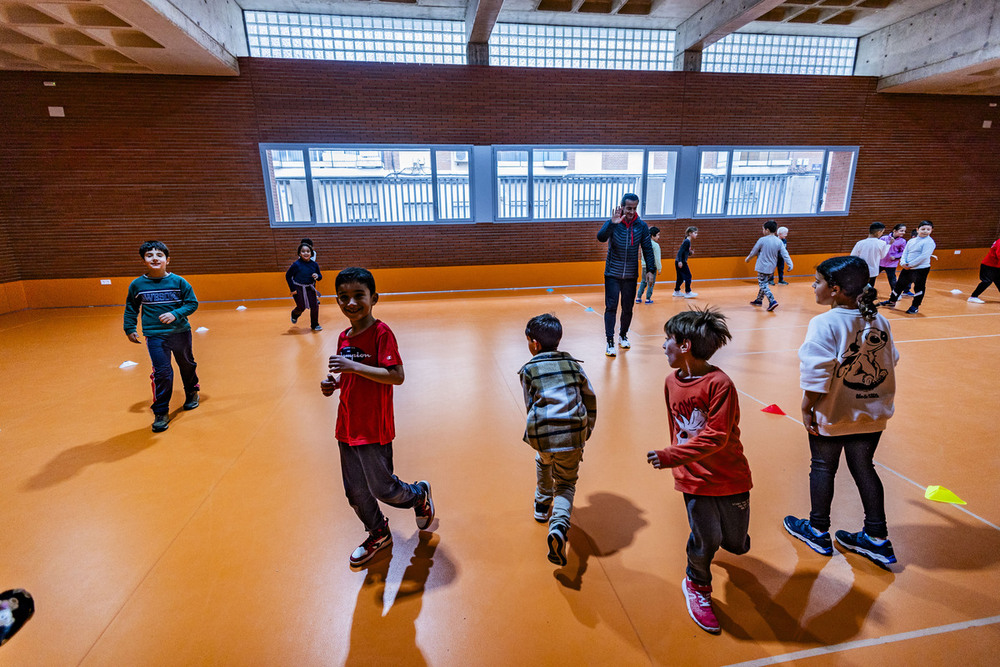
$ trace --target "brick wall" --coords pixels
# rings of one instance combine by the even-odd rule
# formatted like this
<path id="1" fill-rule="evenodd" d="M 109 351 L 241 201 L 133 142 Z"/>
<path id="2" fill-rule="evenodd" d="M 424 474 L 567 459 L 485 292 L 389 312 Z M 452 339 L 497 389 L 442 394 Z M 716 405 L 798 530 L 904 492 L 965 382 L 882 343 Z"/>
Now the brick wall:
<path id="1" fill-rule="evenodd" d="M 982 130 L 982 120 L 998 115 L 989 98 L 876 94 L 873 78 L 619 72 L 448 66 L 356 64 L 243 58 L 238 78 L 0 72 L 0 171 L 0 281 L 133 275 L 141 271 L 136 249 L 143 240 L 159 237 L 172 247 L 172 268 L 181 273 L 229 273 L 285 270 L 302 235 L 313 238 L 325 267 L 359 264 L 376 268 L 601 260 L 605 247 L 594 239 L 599 223 L 493 223 L 326 229 L 270 229 L 258 142 L 630 144 L 861 145 L 850 217 L 784 218 L 793 253 L 847 252 L 875 218 L 889 225 L 932 218 L 939 247 L 984 247 L 996 240 L 1000 219 L 1000 129 Z M 742 256 L 758 236 L 761 220 L 699 220 L 699 256 Z M 657 222 L 666 239 L 680 239 L 691 220 Z M 48 118 L 46 106 L 64 106 L 66 118 Z"/>

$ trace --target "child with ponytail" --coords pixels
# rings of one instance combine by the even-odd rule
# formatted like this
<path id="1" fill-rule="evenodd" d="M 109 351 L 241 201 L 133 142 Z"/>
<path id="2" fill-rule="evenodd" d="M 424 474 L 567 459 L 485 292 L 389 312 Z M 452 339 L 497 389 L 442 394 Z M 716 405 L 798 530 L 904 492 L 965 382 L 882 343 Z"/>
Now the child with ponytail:
<path id="1" fill-rule="evenodd" d="M 808 519 L 786 516 L 783 523 L 786 531 L 822 555 L 831 556 L 833 552 L 829 529 L 835 477 L 842 451 L 859 491 L 865 515 L 863 529 L 858 532 L 836 531 L 835 538 L 842 547 L 865 557 L 884 568 L 897 561 L 888 534 L 884 506 L 884 489 L 872 461 L 881 435 L 894 411 L 895 375 L 893 371 L 900 355 L 893 344 L 889 322 L 877 312 L 875 289 L 868 284 L 869 272 L 867 263 L 859 257 L 847 256 L 827 259 L 818 266 L 813 286 L 816 302 L 831 308 L 810 321 L 805 340 L 800 349 L 800 385 L 804 392 L 801 409 L 811 449 L 810 485 L 811 511 Z"/>

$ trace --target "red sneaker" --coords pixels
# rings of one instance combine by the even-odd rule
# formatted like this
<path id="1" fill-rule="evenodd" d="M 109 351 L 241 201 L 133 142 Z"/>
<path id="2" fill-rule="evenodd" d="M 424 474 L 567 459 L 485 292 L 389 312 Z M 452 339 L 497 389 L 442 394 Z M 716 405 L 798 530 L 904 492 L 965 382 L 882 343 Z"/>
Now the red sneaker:
<path id="1" fill-rule="evenodd" d="M 350 557 L 350 566 L 357 567 L 371 560 L 378 552 L 392 544 L 392 539 L 387 522 L 383 528 L 377 530 L 369 534 L 368 538 L 354 550 Z"/>
<path id="2" fill-rule="evenodd" d="M 711 601 L 711 586 L 698 585 L 685 578 L 681 585 L 685 595 L 688 613 L 698 626 L 710 633 L 717 634 L 721 633 L 721 627 L 713 611 Z"/>

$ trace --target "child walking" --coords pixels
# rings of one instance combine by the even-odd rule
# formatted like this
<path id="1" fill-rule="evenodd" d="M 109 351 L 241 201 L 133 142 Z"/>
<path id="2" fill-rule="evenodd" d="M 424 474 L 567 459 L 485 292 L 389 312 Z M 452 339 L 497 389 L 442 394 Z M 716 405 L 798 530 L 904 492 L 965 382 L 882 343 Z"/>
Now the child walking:
<path id="1" fill-rule="evenodd" d="M 676 271 L 676 277 L 675 288 L 673 296 L 677 297 L 694 298 L 698 296 L 697 293 L 691 291 L 692 274 L 688 266 L 688 257 L 695 252 L 692 247 L 692 242 L 698 235 L 698 228 L 690 225 L 685 232 L 685 237 L 680 246 L 675 259 Z M 686 290 L 683 293 L 679 290 L 683 281 Z"/>
<path id="2" fill-rule="evenodd" d="M 880 271 L 879 267 L 880 263 L 885 256 L 889 248 L 881 239 L 886 226 L 882 223 L 877 221 L 870 224 L 868 237 L 856 243 L 850 254 L 862 258 L 867 264 L 869 268 L 869 279 L 868 284 L 873 288 Z"/>
<path id="3" fill-rule="evenodd" d="M 912 281 L 914 296 L 911 306 L 907 309 L 906 314 L 916 314 L 924 297 L 926 286 L 926 282 L 930 269 L 930 262 L 936 244 L 931 237 L 934 225 L 930 220 L 924 220 L 918 225 L 916 238 L 912 238 L 905 246 L 899 265 L 903 270 L 888 300 L 882 302 L 878 305 L 894 307 L 900 296 L 898 289 L 908 288 Z"/>
<path id="4" fill-rule="evenodd" d="M 393 472 L 393 441 L 395 436 L 392 386 L 404 383 L 404 372 L 395 337 L 387 325 L 373 317 L 372 310 L 378 299 L 374 278 L 367 269 L 352 267 L 339 272 L 335 281 L 338 305 L 351 324 L 338 338 L 337 353 L 329 358 L 330 375 L 321 384 L 322 393 L 329 397 L 339 387 L 340 397 L 335 431 L 339 449 L 344 487 L 349 502 L 370 535 L 351 555 L 349 560 L 352 567 L 364 564 L 392 542 L 388 523 L 379 506 L 378 500 L 394 507 L 414 509 L 418 529 L 427 531 L 435 516 L 430 484 L 424 480 L 413 484 L 401 481 Z"/>
<path id="5" fill-rule="evenodd" d="M 647 272 L 645 268 L 645 257 L 643 253 L 639 253 L 641 270 L 640 269 L 641 280 L 635 302 L 642 303 L 644 290 L 646 292 L 645 297 L 645 303 L 649 304 L 653 303 L 652 294 L 656 277 L 662 271 L 661 258 L 661 249 L 659 243 L 661 230 L 654 226 L 649 228 L 650 238 L 653 251 L 653 255 L 656 263 L 655 272 L 651 271 Z"/>
<path id="6" fill-rule="evenodd" d="M 747 263 L 752 257 L 758 257 L 754 268 L 758 275 L 758 292 L 756 298 L 749 305 L 762 306 L 762 300 L 766 296 L 769 302 L 767 310 L 772 312 L 779 305 L 769 288 L 769 284 L 776 268 L 778 256 L 783 259 L 789 271 L 793 269 L 793 264 L 783 242 L 776 236 L 777 226 L 775 220 L 769 220 L 762 225 L 763 236 L 758 239 L 750 253 L 745 259 Z"/>
<path id="7" fill-rule="evenodd" d="M 567 565 L 566 544 L 577 480 L 585 443 L 592 434 L 597 416 L 596 396 L 580 362 L 557 348 L 562 336 L 562 325 L 554 315 L 544 314 L 529 319 L 525 332 L 529 350 L 533 356 L 518 372 L 522 386 L 527 414 L 527 421 L 523 439 L 536 450 L 536 486 L 534 506 L 534 519 L 541 523 L 548 521 L 548 561 L 561 566 Z"/>
<path id="8" fill-rule="evenodd" d="M 198 301 L 190 284 L 183 278 L 167 271 L 170 259 L 168 247 L 164 243 L 154 240 L 143 243 L 138 251 L 147 268 L 145 275 L 136 278 L 129 286 L 124 315 L 124 332 L 132 343 L 141 344 L 137 332 L 137 321 L 141 311 L 142 331 L 153 368 L 151 375 L 154 397 L 152 408 L 154 418 L 152 432 L 163 432 L 169 428 L 169 403 L 173 389 L 172 355 L 178 366 L 185 392 L 184 411 L 199 407 L 199 383 L 192 348 L 192 334 L 188 318 L 198 307 Z"/>
<path id="9" fill-rule="evenodd" d="M 299 257 L 291 265 L 286 272 L 286 281 L 296 306 L 291 312 L 291 321 L 293 325 L 308 306 L 310 312 L 310 323 L 313 331 L 322 331 L 319 321 L 319 296 L 315 283 L 323 278 L 320 268 L 314 259 L 314 253 L 312 245 L 304 238 L 298 248 Z"/>
<path id="10" fill-rule="evenodd" d="M 906 225 L 902 223 L 897 223 L 893 228 L 891 233 L 883 236 L 879 239 L 888 246 L 887 252 L 879 264 L 879 273 L 885 272 L 890 287 L 890 291 L 894 290 L 896 286 L 896 269 L 906 245 L 907 241 L 903 238 L 906 233 Z"/>
<path id="11" fill-rule="evenodd" d="M 665 323 L 666 340 L 663 346 L 670 366 L 677 371 L 666 376 L 665 389 L 671 444 L 667 449 L 647 452 L 647 460 L 655 469 L 672 468 L 675 490 L 683 493 L 691 531 L 687 544 L 687 575 L 682 584 L 689 616 L 703 629 L 711 633 L 722 632 L 711 603 L 711 562 L 720 547 L 736 555 L 749 551 L 749 492 L 752 486 L 750 469 L 740 440 L 738 395 L 731 379 L 720 369 L 708 363 L 711 356 L 731 339 L 724 315 L 716 309 L 682 311 Z"/>
<path id="12" fill-rule="evenodd" d="M 969 298 L 968 302 L 981 304 L 986 302 L 979 297 L 991 284 L 995 285 L 1000 291 L 1000 238 L 991 247 L 985 258 L 982 260 L 979 274 L 980 282 Z"/>
<path id="13" fill-rule="evenodd" d="M 810 320 L 805 340 L 800 349 L 800 384 L 804 392 L 801 408 L 811 450 L 810 485 L 811 510 L 808 519 L 786 516 L 783 522 L 786 531 L 822 555 L 831 556 L 833 552 L 829 531 L 835 477 L 842 451 L 860 494 L 864 512 L 864 527 L 858 532 L 837 531 L 835 537 L 839 544 L 884 568 L 897 561 L 888 535 L 884 504 L 884 489 L 872 461 L 880 438 L 894 410 L 895 376 L 894 372 L 899 356 L 893 343 L 889 323 L 884 316 L 877 313 L 876 290 L 867 284 L 868 266 L 860 257 L 847 256 L 827 259 L 818 266 L 813 286 L 816 302 L 831 308 Z"/>

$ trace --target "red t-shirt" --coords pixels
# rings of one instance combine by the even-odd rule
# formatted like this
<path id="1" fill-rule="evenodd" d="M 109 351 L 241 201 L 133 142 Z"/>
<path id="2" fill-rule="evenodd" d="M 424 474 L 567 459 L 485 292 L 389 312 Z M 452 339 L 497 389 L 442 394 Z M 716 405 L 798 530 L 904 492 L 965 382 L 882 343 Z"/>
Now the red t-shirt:
<path id="1" fill-rule="evenodd" d="M 992 246 L 986 257 L 983 259 L 982 264 L 996 268 L 1000 268 L 1000 239 L 998 239 Z"/>
<path id="2" fill-rule="evenodd" d="M 353 446 L 365 444 L 388 444 L 394 440 L 393 385 L 376 382 L 352 373 L 345 373 L 340 376 L 340 400 L 335 432 L 337 440 Z M 338 336 L 337 354 L 369 366 L 385 368 L 402 364 L 395 338 L 390 328 L 383 322 L 377 320 L 374 324 L 358 335 L 348 336 L 349 328 Z"/>
<path id="3" fill-rule="evenodd" d="M 665 393 L 670 423 L 671 447 L 656 452 L 662 464 L 671 467 L 677 490 L 685 493 L 708 496 L 725 496 L 749 491 L 752 486 L 750 469 L 740 441 L 738 396 L 731 379 L 721 370 L 716 368 L 700 378 L 681 380 L 674 371 L 666 377 Z"/>

